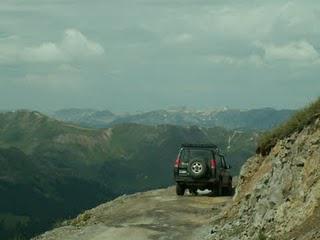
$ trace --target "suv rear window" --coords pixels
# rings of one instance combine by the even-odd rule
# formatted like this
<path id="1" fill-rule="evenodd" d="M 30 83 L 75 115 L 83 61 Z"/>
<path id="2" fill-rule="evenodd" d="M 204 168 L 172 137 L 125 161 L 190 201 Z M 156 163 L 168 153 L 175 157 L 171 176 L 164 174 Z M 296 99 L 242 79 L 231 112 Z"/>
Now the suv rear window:
<path id="1" fill-rule="evenodd" d="M 213 154 L 211 150 L 203 149 L 183 149 L 181 153 L 180 158 L 182 161 L 183 162 L 189 162 L 189 161 L 194 159 L 209 160 L 213 159 Z"/>

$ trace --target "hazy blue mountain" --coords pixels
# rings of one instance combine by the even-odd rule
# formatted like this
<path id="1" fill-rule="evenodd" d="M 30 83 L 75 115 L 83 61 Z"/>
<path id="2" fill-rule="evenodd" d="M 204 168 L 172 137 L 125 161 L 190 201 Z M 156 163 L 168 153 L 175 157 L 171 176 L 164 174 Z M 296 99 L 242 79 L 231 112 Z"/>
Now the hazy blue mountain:
<path id="1" fill-rule="evenodd" d="M 104 127 L 116 119 L 116 116 L 111 112 L 107 110 L 99 111 L 100 110 L 89 109 L 85 109 L 71 108 L 69 109 L 64 109 L 56 111 L 50 115 L 55 118 L 62 121 L 71 122 L 79 124 L 83 126 L 92 127 L 96 127 L 100 128 Z"/>
<path id="2" fill-rule="evenodd" d="M 154 125 L 169 124 L 183 126 L 192 126 L 194 125 L 204 127 L 215 127 L 217 126 L 229 129 L 242 129 L 265 130 L 270 129 L 289 119 L 295 111 L 293 110 L 276 110 L 271 108 L 267 108 L 248 110 L 232 110 L 227 109 L 210 111 L 199 111 L 189 110 L 185 108 L 175 108 L 177 109 L 151 111 L 142 113 L 121 115 L 115 115 L 108 111 L 83 110 L 77 109 L 62 110 L 54 113 L 52 116 L 58 119 L 79 124 L 83 126 L 87 126 L 99 128 L 110 127 L 122 123 L 136 123 L 146 125 Z"/>
<path id="3" fill-rule="evenodd" d="M 286 122 L 296 111 L 292 110 L 277 110 L 270 108 L 264 108 L 260 109 L 256 109 L 244 111 L 238 110 L 231 110 L 223 111 L 219 112 L 215 115 L 214 120 L 215 125 L 231 129 L 243 128 L 244 129 L 254 129 L 267 130 L 275 127 L 282 123 Z"/>

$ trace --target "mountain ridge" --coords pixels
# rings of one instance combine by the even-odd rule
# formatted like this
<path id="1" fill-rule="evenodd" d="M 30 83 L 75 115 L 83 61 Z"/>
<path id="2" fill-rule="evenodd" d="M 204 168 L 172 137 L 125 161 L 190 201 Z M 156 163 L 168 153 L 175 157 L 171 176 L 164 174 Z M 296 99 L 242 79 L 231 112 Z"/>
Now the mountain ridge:
<path id="1" fill-rule="evenodd" d="M 109 127 L 122 123 L 137 123 L 145 125 L 155 125 L 168 124 L 184 126 L 190 126 L 195 125 L 203 127 L 223 127 L 229 129 L 243 129 L 264 130 L 272 128 L 287 120 L 296 110 L 276 110 L 272 108 L 266 108 L 246 110 L 232 109 L 212 110 L 208 111 L 196 110 L 190 110 L 186 108 L 180 109 L 169 109 L 157 110 L 133 114 L 114 114 L 107 110 L 105 115 L 103 111 L 78 109 L 76 111 L 73 109 L 66 109 L 54 112 L 49 115 L 60 120 L 72 122 L 85 126 L 100 128 Z"/>

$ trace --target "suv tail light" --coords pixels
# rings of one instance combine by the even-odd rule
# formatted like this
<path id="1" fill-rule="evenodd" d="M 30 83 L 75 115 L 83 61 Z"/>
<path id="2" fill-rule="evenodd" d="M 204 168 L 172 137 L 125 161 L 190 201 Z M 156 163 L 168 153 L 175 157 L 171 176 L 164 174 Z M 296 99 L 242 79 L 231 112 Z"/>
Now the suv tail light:
<path id="1" fill-rule="evenodd" d="M 178 168 L 181 162 L 180 158 L 177 158 L 175 162 L 175 163 L 174 167 L 177 168 Z"/>
<path id="2" fill-rule="evenodd" d="M 216 169 L 217 163 L 215 159 L 213 159 L 210 161 L 211 169 Z"/>

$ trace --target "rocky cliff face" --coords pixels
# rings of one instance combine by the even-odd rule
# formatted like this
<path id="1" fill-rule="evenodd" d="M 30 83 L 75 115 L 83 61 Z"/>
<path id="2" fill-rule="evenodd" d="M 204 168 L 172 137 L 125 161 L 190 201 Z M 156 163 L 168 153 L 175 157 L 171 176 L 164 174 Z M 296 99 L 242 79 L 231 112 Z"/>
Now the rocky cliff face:
<path id="1" fill-rule="evenodd" d="M 242 168 L 239 181 L 233 201 L 233 205 L 226 210 L 223 214 L 213 220 L 214 227 L 209 238 L 210 239 L 231 239 L 235 240 L 256 239 L 304 239 L 302 240 L 320 239 L 320 118 L 313 123 L 306 127 L 299 133 L 295 133 L 289 137 L 279 141 L 268 156 L 263 157 L 259 155 L 250 158 Z"/>

